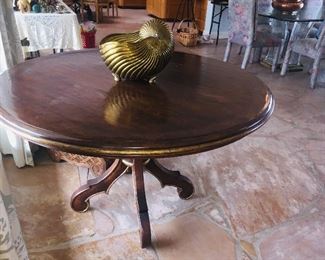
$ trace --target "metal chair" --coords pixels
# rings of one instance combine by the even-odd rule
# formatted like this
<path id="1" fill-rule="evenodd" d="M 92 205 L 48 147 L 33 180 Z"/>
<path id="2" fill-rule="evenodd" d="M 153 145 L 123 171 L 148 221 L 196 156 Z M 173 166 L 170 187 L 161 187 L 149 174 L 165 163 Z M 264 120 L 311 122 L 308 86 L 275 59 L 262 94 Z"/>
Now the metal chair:
<path id="1" fill-rule="evenodd" d="M 223 12 L 228 8 L 228 0 L 211 0 L 211 4 L 213 4 L 213 8 L 212 13 L 211 23 L 209 31 L 209 34 L 210 36 L 213 28 L 214 23 L 215 24 L 217 24 L 217 32 L 216 45 L 218 45 L 220 28 L 222 16 Z M 216 8 L 218 4 L 220 7 L 220 9 L 218 13 L 216 13 Z"/>

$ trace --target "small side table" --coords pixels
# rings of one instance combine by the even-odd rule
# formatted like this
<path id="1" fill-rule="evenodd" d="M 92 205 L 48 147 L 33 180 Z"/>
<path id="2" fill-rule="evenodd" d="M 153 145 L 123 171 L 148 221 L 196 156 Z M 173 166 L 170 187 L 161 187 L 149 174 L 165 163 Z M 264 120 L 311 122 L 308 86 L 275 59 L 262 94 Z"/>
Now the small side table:
<path id="1" fill-rule="evenodd" d="M 223 12 L 228 8 L 228 0 L 211 0 L 211 4 L 213 4 L 213 8 L 212 15 L 211 23 L 209 33 L 211 36 L 212 29 L 214 24 L 217 24 L 217 34 L 216 45 L 218 45 L 219 36 L 221 21 Z M 220 6 L 220 10 L 217 14 L 216 11 L 216 6 L 218 5 Z"/>

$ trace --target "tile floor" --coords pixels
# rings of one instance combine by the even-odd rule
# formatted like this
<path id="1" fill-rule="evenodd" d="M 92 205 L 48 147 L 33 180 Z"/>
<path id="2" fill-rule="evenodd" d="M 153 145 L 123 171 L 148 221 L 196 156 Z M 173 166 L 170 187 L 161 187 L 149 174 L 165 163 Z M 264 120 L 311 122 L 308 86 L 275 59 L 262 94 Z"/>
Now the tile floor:
<path id="1" fill-rule="evenodd" d="M 241 259 L 269 259 L 320 260 L 325 258 L 325 101 L 325 88 L 319 88 L 312 90 L 307 87 L 309 78 L 306 72 L 289 73 L 285 78 L 257 64 L 250 64 L 247 69 L 267 84 L 275 95 L 276 107 L 273 116 L 267 124 L 255 133 L 235 143 L 222 148 L 201 154 L 161 160 L 162 164 L 172 169 L 179 169 L 185 175 L 192 179 L 196 189 L 195 197 L 185 201 L 179 199 L 174 188 L 170 187 L 161 189 L 159 183 L 150 175 L 145 175 L 146 190 L 153 234 L 153 248 L 141 250 L 139 246 L 131 176 L 127 175 L 120 178 L 112 188 L 109 195 L 102 194 L 91 199 L 91 210 L 82 214 L 73 212 L 69 206 L 70 195 L 80 184 L 85 182 L 91 173 L 82 168 L 77 168 L 66 163 L 52 163 L 42 151 L 36 153 L 37 168 L 16 169 L 10 156 L 4 159 L 16 206 L 31 259 L 169 259 L 216 259 L 220 260 Z M 119 18 L 110 18 L 106 24 L 98 25 L 97 41 L 108 33 L 135 30 L 148 18 L 143 10 L 121 10 Z M 201 44 L 195 48 L 187 49 L 178 45 L 176 49 L 220 60 L 223 56 L 226 41 L 221 41 L 217 48 L 212 44 Z M 230 62 L 239 67 L 241 58 L 234 50 Z"/>

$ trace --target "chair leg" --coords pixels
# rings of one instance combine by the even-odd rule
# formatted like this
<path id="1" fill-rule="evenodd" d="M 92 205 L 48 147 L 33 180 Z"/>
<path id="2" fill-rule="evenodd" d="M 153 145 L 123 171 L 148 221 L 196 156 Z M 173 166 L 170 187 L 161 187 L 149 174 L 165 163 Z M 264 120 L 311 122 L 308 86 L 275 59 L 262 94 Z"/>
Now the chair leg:
<path id="1" fill-rule="evenodd" d="M 254 61 L 255 56 L 256 48 L 252 51 L 251 51 L 248 61 L 248 63 L 252 64 Z"/>
<path id="2" fill-rule="evenodd" d="M 99 7 L 97 4 L 95 10 L 96 8 L 96 23 L 99 23 L 99 14 L 100 16 L 99 11 Z"/>
<path id="3" fill-rule="evenodd" d="M 218 21 L 217 34 L 216 45 L 218 45 L 219 39 L 220 29 L 221 21 L 223 10 L 223 5 L 220 5 L 219 19 Z"/>
<path id="4" fill-rule="evenodd" d="M 114 7 L 112 3 L 109 4 L 110 11 L 112 18 L 114 15 Z"/>
<path id="5" fill-rule="evenodd" d="M 310 81 L 310 86 L 311 88 L 315 88 L 315 86 L 317 78 L 319 67 L 319 66 L 321 55 L 318 55 L 315 59 L 313 64 L 312 73 Z"/>
<path id="6" fill-rule="evenodd" d="M 254 48 L 254 51 L 252 51 L 250 56 L 249 63 L 256 63 L 260 61 L 260 60 L 262 49 L 261 47 L 257 48 Z"/>
<path id="7" fill-rule="evenodd" d="M 253 52 L 253 56 L 252 54 L 251 57 L 250 63 L 256 63 L 260 61 L 262 53 L 262 49 L 264 48 L 260 47 L 259 48 L 255 48 Z"/>
<path id="8" fill-rule="evenodd" d="M 241 67 L 241 69 L 246 69 L 247 64 L 251 53 L 252 47 L 253 46 L 247 46 L 245 52 L 243 60 Z"/>
<path id="9" fill-rule="evenodd" d="M 240 48 L 238 54 L 239 55 L 241 55 L 243 48 L 243 46 L 240 46 Z"/>
<path id="10" fill-rule="evenodd" d="M 291 54 L 291 50 L 289 47 L 286 51 L 285 57 L 283 62 L 281 70 L 280 75 L 283 76 L 286 74 L 287 69 Z"/>
<path id="11" fill-rule="evenodd" d="M 211 22 L 209 31 L 209 35 L 211 35 L 212 30 L 214 22 L 215 11 L 216 5 L 213 5 L 212 14 Z"/>
<path id="12" fill-rule="evenodd" d="M 118 7 L 117 2 L 115 5 L 114 3 L 116 10 L 116 15 L 118 18 Z"/>
<path id="13" fill-rule="evenodd" d="M 263 51 L 263 50 L 262 46 L 261 49 L 260 47 L 257 55 L 258 62 L 262 61 L 261 60 L 262 55 Z"/>
<path id="14" fill-rule="evenodd" d="M 297 65 L 301 65 L 301 54 L 299 54 L 298 57 L 297 61 Z"/>
<path id="15" fill-rule="evenodd" d="M 222 61 L 226 62 L 230 59 L 229 58 L 231 51 L 232 43 L 229 41 L 228 40 L 227 46 L 225 51 L 224 60 Z"/>
<path id="16" fill-rule="evenodd" d="M 274 49 L 274 54 L 272 66 L 272 72 L 275 72 L 277 66 L 281 51 L 281 49 L 282 48 L 278 47 Z"/>
<path id="17" fill-rule="evenodd" d="M 81 5 L 80 9 L 81 13 L 80 12 L 81 17 L 81 21 L 84 21 L 84 5 L 82 1 L 81 0 Z"/>

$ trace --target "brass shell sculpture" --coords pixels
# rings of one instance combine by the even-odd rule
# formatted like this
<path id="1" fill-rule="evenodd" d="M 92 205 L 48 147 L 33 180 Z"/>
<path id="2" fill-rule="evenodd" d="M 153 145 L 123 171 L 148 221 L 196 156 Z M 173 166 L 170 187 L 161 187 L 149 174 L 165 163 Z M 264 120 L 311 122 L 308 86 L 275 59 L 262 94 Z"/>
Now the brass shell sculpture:
<path id="1" fill-rule="evenodd" d="M 169 61 L 174 49 L 174 44 L 173 35 L 166 24 L 162 20 L 154 19 L 144 23 L 138 32 L 128 33 L 112 34 L 105 37 L 100 43 L 99 47 L 101 55 L 107 67 L 111 70 L 115 80 L 139 80 L 143 79 L 148 81 L 151 83 L 155 81 L 158 73 L 162 71 Z"/>

